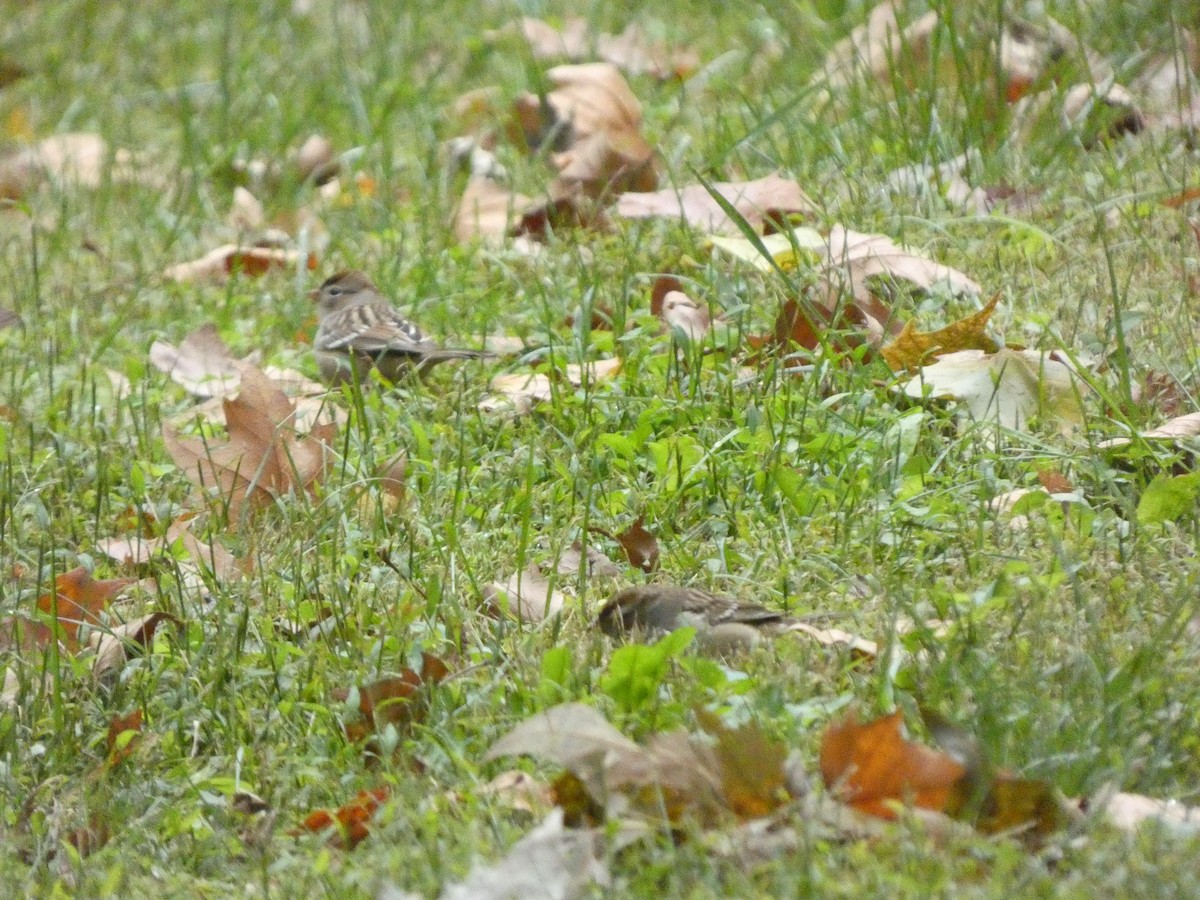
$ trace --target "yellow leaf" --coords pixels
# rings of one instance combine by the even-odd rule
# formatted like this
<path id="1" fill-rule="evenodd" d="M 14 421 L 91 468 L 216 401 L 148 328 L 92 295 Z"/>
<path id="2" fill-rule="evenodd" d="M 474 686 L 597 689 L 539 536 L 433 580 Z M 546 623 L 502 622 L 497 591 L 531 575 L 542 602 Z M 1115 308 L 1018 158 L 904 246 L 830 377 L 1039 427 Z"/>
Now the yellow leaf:
<path id="1" fill-rule="evenodd" d="M 879 351 L 894 371 L 906 370 L 915 371 L 931 356 L 972 349 L 994 354 L 999 349 L 995 342 L 985 334 L 985 329 L 997 305 L 1000 296 L 998 292 L 983 309 L 965 318 L 936 331 L 925 333 L 917 331 L 913 320 L 909 320 L 894 341 Z"/>

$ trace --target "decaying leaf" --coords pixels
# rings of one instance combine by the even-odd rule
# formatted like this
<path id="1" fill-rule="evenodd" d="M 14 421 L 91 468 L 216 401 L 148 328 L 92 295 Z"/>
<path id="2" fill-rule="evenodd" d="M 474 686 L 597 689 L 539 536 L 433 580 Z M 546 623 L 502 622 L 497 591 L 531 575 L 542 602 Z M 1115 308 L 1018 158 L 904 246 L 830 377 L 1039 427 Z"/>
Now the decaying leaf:
<path id="1" fill-rule="evenodd" d="M 303 258 L 299 250 L 268 247 L 245 247 L 234 244 L 226 244 L 218 247 L 198 259 L 174 265 L 164 271 L 163 276 L 176 282 L 191 282 L 224 283 L 231 275 L 240 274 L 257 277 L 275 269 L 293 269 L 302 267 L 310 271 L 317 267 L 317 257 L 311 253 Z"/>
<path id="2" fill-rule="evenodd" d="M 106 742 L 107 750 L 106 763 L 110 768 L 115 766 L 130 756 L 133 751 L 135 743 L 142 729 L 143 721 L 143 710 L 139 707 L 126 716 L 114 716 L 110 721 Z"/>
<path id="3" fill-rule="evenodd" d="M 527 622 L 539 622 L 558 614 L 565 608 L 567 599 L 560 591 L 551 589 L 549 580 L 533 565 L 529 565 L 523 571 L 515 573 L 503 582 L 494 582 L 484 587 L 483 596 L 489 610 L 496 614 L 507 613 Z"/>
<path id="4" fill-rule="evenodd" d="M 537 826 L 513 845 L 504 857 L 492 864 L 476 864 L 463 881 L 445 885 L 440 900 L 512 900 L 537 897 L 558 900 L 581 897 L 592 883 L 606 888 L 610 881 L 604 853 L 605 835 L 601 829 L 569 828 L 565 826 L 563 809 L 554 810 Z"/>
<path id="5" fill-rule="evenodd" d="M 69 653 L 79 650 L 79 633 L 82 625 L 99 625 L 100 616 L 114 597 L 136 580 L 128 578 L 94 580 L 87 569 L 82 566 L 58 576 L 55 582 L 55 590 L 40 597 L 37 604 L 38 612 L 50 619 L 49 623 L 36 618 L 26 620 L 8 619 L 0 633 L 0 648 L 17 647 L 30 649 L 46 647 L 59 636 Z"/>
<path id="6" fill-rule="evenodd" d="M 186 559 L 174 560 L 186 587 L 203 587 L 202 570 L 219 582 L 238 579 L 244 574 L 243 566 L 228 550 L 211 537 L 206 540 L 199 537 L 191 530 L 194 521 L 190 515 L 184 515 L 173 521 L 162 538 L 141 535 L 131 539 L 105 539 L 97 542 L 97 549 L 120 565 L 137 567 L 149 564 L 160 554 L 170 554 L 177 543 L 186 554 Z"/>
<path id="7" fill-rule="evenodd" d="M 383 678 L 362 686 L 358 691 L 360 720 L 344 723 L 344 729 L 348 739 L 357 742 L 378 732 L 388 725 L 403 728 L 423 718 L 427 707 L 429 690 L 446 678 L 450 671 L 442 660 L 428 653 L 423 653 L 421 672 L 406 668 L 397 676 Z M 344 702 L 349 696 L 349 690 L 338 689 L 333 692 L 334 699 Z"/>
<path id="8" fill-rule="evenodd" d="M 900 0 L 885 0 L 872 9 L 865 23 L 855 28 L 851 34 L 837 44 L 826 57 L 823 70 L 829 89 L 842 88 L 863 74 L 882 80 L 887 79 L 897 62 L 922 63 L 928 60 L 931 37 L 939 22 L 937 12 L 929 11 L 903 28 L 897 20 L 897 10 L 903 6 Z"/>
<path id="9" fill-rule="evenodd" d="M 625 530 L 614 536 L 625 552 L 630 564 L 648 573 L 653 572 L 658 566 L 660 552 L 656 538 L 644 526 L 644 515 L 641 516 Z"/>
<path id="10" fill-rule="evenodd" d="M 386 785 L 370 790 L 360 791 L 355 798 L 333 812 L 323 809 L 310 813 L 292 833 L 299 834 L 304 832 L 319 833 L 336 828 L 329 838 L 329 845 L 344 850 L 351 850 L 369 835 L 369 823 L 381 806 L 390 798 L 391 790 Z"/>
<path id="11" fill-rule="evenodd" d="M 259 507 L 289 493 L 313 490 L 326 471 L 336 430 L 335 425 L 317 425 L 305 437 L 299 437 L 293 424 L 295 406 L 262 371 L 248 367 L 243 370 L 241 390 L 237 398 L 223 400 L 229 439 L 225 445 L 209 446 L 200 438 L 184 438 L 171 425 L 163 424 L 164 443 L 175 462 L 203 489 L 218 488 L 232 515 L 239 516 L 243 509 Z"/>
<path id="12" fill-rule="evenodd" d="M 100 678 L 124 665 L 135 648 L 148 648 L 159 625 L 164 622 L 169 622 L 177 627 L 182 626 L 182 621 L 169 613 L 158 611 L 104 630 L 94 630 L 88 636 L 88 646 L 95 650 L 92 668 L 93 676 Z"/>
<path id="13" fill-rule="evenodd" d="M 513 373 L 494 376 L 490 386 L 494 393 L 480 401 L 479 408 L 485 412 L 507 412 L 519 415 L 527 414 L 539 403 L 549 401 L 553 395 L 553 384 L 549 376 L 541 373 Z"/>
<path id="14" fill-rule="evenodd" d="M 641 135 L 642 115 L 641 105 L 616 67 L 606 63 L 554 66 L 545 75 L 554 88 L 542 97 L 527 93 L 516 100 L 515 115 L 527 144 L 534 148 L 550 141 L 559 150 L 550 157 L 560 174 L 550 196 L 566 196 L 576 189 L 593 198 L 634 190 L 651 190 L 658 182 L 653 150 Z"/>
<path id="15" fill-rule="evenodd" d="M 1163 800 L 1132 793 L 1117 792 L 1104 802 L 1097 804 L 1104 819 L 1114 826 L 1126 831 L 1133 831 L 1148 825 L 1158 825 L 1166 831 L 1182 835 L 1200 834 L 1200 807 L 1187 806 L 1173 800 Z"/>
<path id="16" fill-rule="evenodd" d="M 964 350 L 978 350 L 993 354 L 1000 349 L 985 332 L 988 323 L 997 306 L 1000 296 L 998 292 L 980 311 L 934 332 L 917 332 L 914 320 L 909 320 L 900 334 L 889 344 L 880 349 L 880 354 L 894 371 L 914 371 L 927 362 L 929 358 Z"/>
<path id="17" fill-rule="evenodd" d="M 566 59 L 575 62 L 596 58 L 614 65 L 631 75 L 649 75 L 658 79 L 684 78 L 697 68 L 699 61 L 694 51 L 683 49 L 669 49 L 660 43 L 651 42 L 636 24 L 630 23 L 620 35 L 592 34 L 585 19 L 573 16 L 565 19 L 560 29 L 540 19 L 526 17 L 495 31 L 485 33 L 485 40 L 495 41 L 511 34 L 520 35 L 527 43 L 534 59 L 541 60 Z"/>
<path id="18" fill-rule="evenodd" d="M 577 540 L 565 551 L 560 556 L 555 565 L 555 570 L 558 574 L 567 576 L 576 575 L 582 570 L 593 576 L 613 577 L 621 574 L 621 569 L 593 545 L 588 545 L 585 556 L 581 542 Z"/>
<path id="19" fill-rule="evenodd" d="M 804 622 L 793 622 L 783 627 L 783 631 L 807 635 L 823 646 L 848 648 L 856 656 L 867 659 L 873 659 L 878 656 L 879 648 L 876 642 L 836 628 L 819 628 Z"/>
<path id="20" fill-rule="evenodd" d="M 852 715 L 840 723 L 829 727 L 823 737 L 820 752 L 820 768 L 826 786 L 839 794 L 846 803 L 861 812 L 887 819 L 895 818 L 900 807 L 906 804 L 920 808 L 941 811 L 945 809 L 956 786 L 967 770 L 948 755 L 909 741 L 903 735 L 902 713 L 898 711 L 873 722 L 862 724 Z"/>
<path id="21" fill-rule="evenodd" d="M 1003 349 L 993 355 L 980 350 L 966 350 L 941 356 L 934 364 L 921 368 L 918 375 L 907 383 L 904 393 L 920 399 L 929 388 L 929 396 L 936 398 L 950 397 L 961 401 L 975 420 L 997 422 L 1002 426 L 1019 430 L 1027 428 L 1031 419 L 1037 417 L 1045 422 L 1054 422 L 1062 433 L 1068 434 L 1083 422 L 1084 413 L 1081 398 L 1090 390 L 1068 365 L 1040 351 Z"/>
<path id="22" fill-rule="evenodd" d="M 652 312 L 657 315 L 668 329 L 676 330 L 692 341 L 699 341 L 708 333 L 711 321 L 709 310 L 682 291 L 673 290 L 667 292 L 661 299 L 660 308 L 656 310 L 652 307 Z"/>
<path id="23" fill-rule="evenodd" d="M 475 175 L 468 182 L 455 213 L 454 232 L 457 239 L 464 243 L 477 240 L 484 244 L 499 245 L 509 239 L 525 212 L 535 206 L 536 202 L 530 198 L 511 191 L 490 177 Z"/>
<path id="24" fill-rule="evenodd" d="M 1143 439 L 1157 441 L 1175 441 L 1200 436 L 1200 413 L 1189 413 L 1170 420 L 1156 428 L 1142 432 L 1137 436 Z M 1131 443 L 1133 438 L 1119 437 L 1097 442 L 1096 447 L 1101 448 L 1112 448 L 1125 446 Z"/>
<path id="25" fill-rule="evenodd" d="M 202 326 L 186 336 L 178 347 L 164 341 L 156 341 L 151 345 L 149 356 L 151 364 L 193 395 L 200 397 L 224 396 L 236 392 L 241 380 L 241 367 L 246 361 L 237 359 L 220 337 L 215 326 L 211 323 Z"/>
<path id="26" fill-rule="evenodd" d="M 50 137 L 0 159 L 0 198 L 19 199 L 48 180 L 61 188 L 76 186 L 91 189 L 100 188 L 106 176 L 115 181 L 136 181 L 152 183 L 157 180 L 125 150 L 111 150 L 102 137 L 92 133 L 70 133 Z"/>
<path id="27" fill-rule="evenodd" d="M 623 193 L 617 202 L 616 213 L 624 218 L 637 219 L 658 217 L 678 218 L 695 228 L 717 235 L 737 235 L 741 233 L 738 225 L 713 198 L 705 186 L 698 184 L 646 193 Z M 715 183 L 711 185 L 756 231 L 761 231 L 767 223 L 778 223 L 793 215 L 814 216 L 818 208 L 797 183 L 775 172 L 758 180 L 745 182 Z"/>
<path id="28" fill-rule="evenodd" d="M 652 735 L 642 747 L 627 739 L 591 707 L 573 703 L 554 707 L 521 723 L 489 750 L 484 759 L 523 754 L 563 766 L 573 779 L 555 783 L 556 802 L 567 811 L 568 820 L 585 805 L 615 821 L 629 816 L 677 823 L 692 815 L 708 825 L 730 815 L 746 818 L 768 814 L 788 800 L 789 791 L 785 768 L 786 749 L 765 737 L 754 725 L 728 730 L 714 717 L 702 716 L 702 725 L 716 741 L 697 739 L 682 730 Z M 574 796 L 582 789 L 587 798 Z"/>

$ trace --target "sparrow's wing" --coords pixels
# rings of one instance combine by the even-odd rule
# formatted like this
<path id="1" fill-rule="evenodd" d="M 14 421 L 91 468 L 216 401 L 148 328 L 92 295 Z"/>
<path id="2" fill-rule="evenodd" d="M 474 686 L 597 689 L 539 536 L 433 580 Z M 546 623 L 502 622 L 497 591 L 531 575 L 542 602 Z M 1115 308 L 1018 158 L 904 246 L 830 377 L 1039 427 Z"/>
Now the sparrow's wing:
<path id="1" fill-rule="evenodd" d="M 326 322 L 319 344 L 321 349 L 335 351 L 354 351 L 372 356 L 390 353 L 422 355 L 434 347 L 416 325 L 402 316 L 388 304 L 364 304 L 346 308 Z"/>

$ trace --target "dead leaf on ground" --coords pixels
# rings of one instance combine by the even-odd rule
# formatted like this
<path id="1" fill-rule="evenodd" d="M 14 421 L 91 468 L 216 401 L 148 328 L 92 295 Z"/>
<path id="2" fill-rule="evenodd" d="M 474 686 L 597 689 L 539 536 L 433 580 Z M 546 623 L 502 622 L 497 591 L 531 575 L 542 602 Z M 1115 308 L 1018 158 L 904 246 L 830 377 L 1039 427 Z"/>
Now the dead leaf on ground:
<path id="1" fill-rule="evenodd" d="M 844 88 L 863 74 L 882 80 L 889 79 L 896 63 L 919 65 L 928 62 L 931 38 L 939 22 L 937 13 L 932 11 L 926 13 L 908 25 L 901 27 L 897 18 L 897 10 L 901 5 L 900 0 L 886 0 L 872 9 L 865 23 L 857 27 L 827 54 L 822 72 L 830 89 Z"/>
<path id="2" fill-rule="evenodd" d="M 657 568 L 660 554 L 657 539 L 644 526 L 644 515 L 640 515 L 638 519 L 622 532 L 615 535 L 615 539 L 623 549 L 630 564 L 648 573 L 652 572 Z"/>
<path id="3" fill-rule="evenodd" d="M 150 346 L 149 357 L 151 364 L 193 395 L 200 397 L 224 396 L 235 392 L 240 384 L 242 364 L 247 361 L 237 359 L 219 336 L 215 325 L 208 323 L 187 335 L 178 347 L 164 341 L 156 341 Z"/>
<path id="4" fill-rule="evenodd" d="M 490 612 L 495 615 L 506 613 L 526 622 L 537 623 L 558 614 L 565 608 L 567 598 L 560 591 L 551 589 L 550 582 L 532 563 L 522 571 L 512 575 L 503 582 L 497 581 L 484 586 L 483 598 Z"/>
<path id="5" fill-rule="evenodd" d="M 141 708 L 137 708 L 130 714 L 123 716 L 116 715 L 110 720 L 106 741 L 107 750 L 106 763 L 110 768 L 115 766 L 130 756 L 136 742 L 142 730 L 143 722 L 143 712 Z"/>
<path id="6" fill-rule="evenodd" d="M 1200 435 L 1200 413 L 1189 413 L 1170 420 L 1156 428 L 1141 432 L 1138 437 L 1145 440 L 1164 441 L 1175 441 Z M 1134 439 L 1127 437 L 1118 437 L 1097 442 L 1096 447 L 1101 448 L 1114 448 L 1129 445 Z"/>
<path id="7" fill-rule="evenodd" d="M 93 677 L 100 678 L 124 665 L 134 650 L 140 648 L 139 653 L 149 648 L 159 624 L 168 622 L 177 627 L 182 627 L 183 622 L 169 613 L 158 611 L 132 621 L 120 624 L 104 630 L 94 630 L 88 634 L 88 647 L 95 651 L 92 668 Z"/>
<path id="8" fill-rule="evenodd" d="M 987 325 L 999 302 L 1000 295 L 998 292 L 980 311 L 933 332 L 918 332 L 913 319 L 906 322 L 903 331 L 889 344 L 880 349 L 880 354 L 894 371 L 916 371 L 931 358 L 958 351 L 971 349 L 994 353 L 1000 349 L 996 342 L 987 336 L 985 332 Z"/>
<path id="9" fill-rule="evenodd" d="M 1060 432 L 1067 435 L 1083 423 L 1084 413 L 1081 398 L 1089 392 L 1087 385 L 1069 366 L 1048 354 L 1039 351 L 1003 349 L 991 354 L 978 350 L 966 350 L 941 356 L 936 363 L 921 368 L 918 375 L 908 382 L 903 391 L 910 397 L 922 398 L 929 387 L 932 398 L 953 398 L 962 402 L 973 419 L 983 422 L 995 422 L 1004 427 L 1019 430 L 1027 429 L 1034 416 L 1047 423 L 1054 423 Z"/>
<path id="10" fill-rule="evenodd" d="M 563 809 L 555 809 L 538 825 L 515 843 L 501 859 L 491 864 L 476 863 L 463 881 L 445 884 L 440 900 L 510 900 L 523 897 L 565 900 L 584 896 L 591 884 L 607 888 L 610 882 L 605 852 L 606 836 L 602 830 L 565 827 Z"/>
<path id="11" fill-rule="evenodd" d="M 782 631 L 807 635 L 823 646 L 848 648 L 855 656 L 866 659 L 873 659 L 878 656 L 879 648 L 876 642 L 842 630 L 833 628 L 819 628 L 804 622 L 794 622 L 782 627 Z"/>
<path id="12" fill-rule="evenodd" d="M 316 254 L 310 253 L 304 259 L 299 250 L 268 247 L 245 247 L 234 244 L 226 244 L 216 248 L 198 259 L 171 266 L 164 271 L 163 276 L 176 282 L 199 282 L 221 284 L 236 274 L 258 277 L 277 269 L 295 269 L 301 266 L 312 272 L 317 266 Z"/>
<path id="13" fill-rule="evenodd" d="M 561 554 L 554 568 L 559 575 L 569 576 L 578 574 L 583 569 L 590 575 L 600 577 L 611 577 L 620 575 L 621 569 L 593 545 L 589 544 L 586 553 L 586 563 L 581 541 L 575 541 L 568 549 Z"/>
<path id="14" fill-rule="evenodd" d="M 538 147 L 550 139 L 558 152 L 551 154 L 551 161 L 558 170 L 557 188 L 551 191 L 551 197 L 568 195 L 574 187 L 593 199 L 630 190 L 651 190 L 657 184 L 658 176 L 653 149 L 641 135 L 642 117 L 641 105 L 616 67 L 605 62 L 553 67 L 545 75 L 554 88 L 543 97 L 528 93 L 518 97 L 515 106 L 515 116 L 528 147 Z"/>
<path id="15" fill-rule="evenodd" d="M 672 331 L 677 330 L 689 340 L 695 342 L 703 339 L 710 329 L 711 317 L 708 309 L 682 291 L 672 290 L 663 295 L 659 311 L 652 310 L 660 318 L 667 329 Z"/>
<path id="16" fill-rule="evenodd" d="M 428 653 L 423 653 L 421 672 L 406 668 L 397 676 L 382 678 L 359 688 L 359 720 L 345 723 L 344 728 L 348 740 L 356 742 L 377 733 L 389 725 L 401 729 L 424 718 L 428 703 L 428 692 L 449 675 L 449 669 L 442 660 Z M 350 693 L 344 689 L 338 689 L 333 692 L 334 699 L 344 703 Z"/>
<path id="17" fill-rule="evenodd" d="M 498 30 L 485 33 L 484 39 L 491 42 L 515 34 L 523 38 L 529 46 L 533 58 L 539 60 L 566 59 L 575 62 L 596 58 L 614 65 L 631 75 L 647 75 L 662 80 L 687 77 L 699 66 L 699 57 L 694 51 L 680 48 L 667 48 L 663 43 L 650 41 L 636 24 L 631 23 L 618 35 L 591 33 L 587 21 L 579 17 L 567 17 L 559 29 L 540 19 L 525 17 Z"/>
<path id="18" fill-rule="evenodd" d="M 534 256 L 553 232 L 580 228 L 603 231 L 609 227 L 603 213 L 585 198 L 568 191 L 559 196 L 539 201 L 511 191 L 490 177 L 476 175 L 469 180 L 455 212 L 454 229 L 456 238 L 465 244 L 473 239 L 490 246 L 507 246 L 520 253 Z"/>
<path id="19" fill-rule="evenodd" d="M 507 412 L 516 415 L 528 414 L 537 404 L 549 401 L 553 395 L 553 383 L 548 375 L 537 373 L 513 373 L 495 376 L 489 385 L 493 393 L 479 402 L 480 411 L 495 413 Z"/>
<path id="20" fill-rule="evenodd" d="M 332 456 L 336 425 L 317 425 L 305 436 L 299 437 L 294 426 L 295 406 L 263 372 L 248 366 L 243 372 L 241 390 L 236 398 L 223 400 L 228 432 L 228 443 L 214 447 L 199 438 L 184 437 L 172 426 L 163 424 L 164 443 L 175 462 L 202 489 L 218 488 L 233 517 L 239 516 L 244 509 L 259 507 L 292 492 L 312 492 L 323 477 Z"/>
<path id="21" fill-rule="evenodd" d="M 116 538 L 99 540 L 96 546 L 98 550 L 120 565 L 138 567 L 150 564 L 159 553 L 171 555 L 173 546 L 179 542 L 188 559 L 176 560 L 170 556 L 178 567 L 186 586 L 199 588 L 203 586 L 201 570 L 207 571 L 219 582 L 238 579 L 245 573 L 242 563 L 212 537 L 205 540 L 192 533 L 193 518 L 189 515 L 183 515 L 173 521 L 162 538 L 140 535 L 130 539 Z"/>
<path id="22" fill-rule="evenodd" d="M 308 815 L 291 834 L 296 835 L 304 832 L 319 833 L 336 828 L 329 838 L 330 846 L 345 850 L 353 849 L 370 834 L 368 824 L 381 806 L 391 797 L 390 787 L 383 786 L 372 790 L 360 791 L 355 798 L 333 812 L 325 809 L 316 810 Z"/>
<path id="23" fill-rule="evenodd" d="M 935 194 L 942 197 L 950 204 L 974 215 L 988 215 L 993 205 L 993 200 L 984 188 L 972 187 L 966 179 L 966 170 L 973 157 L 978 158 L 978 154 L 967 152 L 937 166 L 930 163 L 915 164 L 892 171 L 887 177 L 887 186 L 891 191 L 924 198 Z"/>
<path id="24" fill-rule="evenodd" d="M 37 604 L 38 611 L 51 619 L 50 623 L 34 618 L 26 620 L 9 619 L 0 632 L 0 649 L 15 647 L 28 649 L 45 648 L 56 638 L 56 631 L 61 634 L 66 649 L 73 653 L 79 649 L 78 635 L 82 625 L 100 625 L 100 616 L 117 594 L 134 583 L 136 579 L 126 578 L 95 581 L 87 569 L 82 566 L 58 576 L 55 583 L 55 590 L 40 597 Z"/>
<path id="25" fill-rule="evenodd" d="M 254 233 L 266 227 L 266 218 L 264 209 L 261 202 L 245 187 L 237 186 L 234 190 L 228 221 L 235 230 L 242 233 Z"/>
<path id="26" fill-rule="evenodd" d="M 1015 103 L 1030 94 L 1035 88 L 1045 85 L 1048 74 L 1059 61 L 1070 58 L 1079 47 L 1078 41 L 1069 29 L 1046 16 L 1040 24 L 1017 19 L 1008 22 L 1001 31 L 997 53 L 999 72 L 1002 76 L 1005 98 L 1010 103 Z"/>
<path id="27" fill-rule="evenodd" d="M 906 804 L 925 809 L 943 811 L 967 769 L 946 754 L 909 741 L 903 735 L 902 713 L 898 711 L 870 723 L 860 723 L 854 714 L 828 728 L 823 737 L 820 750 L 820 766 L 825 785 L 856 810 L 884 819 L 895 819 L 900 806 Z"/>
<path id="28" fill-rule="evenodd" d="M 1134 831 L 1148 824 L 1156 824 L 1166 831 L 1183 835 L 1200 834 L 1200 807 L 1188 806 L 1173 800 L 1163 800 L 1137 794 L 1117 792 L 1110 799 L 1097 805 L 1104 820 L 1123 831 Z"/>
<path id="29" fill-rule="evenodd" d="M 62 188 L 77 186 L 89 189 L 99 189 L 107 176 L 114 181 L 156 183 L 159 179 L 136 162 L 132 154 L 125 150 L 111 151 L 104 139 L 94 133 L 68 133 L 47 138 L 33 145 L 0 158 L 0 198 L 19 199 L 48 180 Z"/>
<path id="30" fill-rule="evenodd" d="M 298 435 L 307 435 L 317 426 L 328 425 L 342 426 L 348 421 L 348 414 L 345 408 L 337 402 L 327 386 L 309 379 L 297 370 L 268 366 L 260 370 L 295 405 L 290 424 Z M 240 374 L 244 368 L 253 367 L 254 363 L 244 362 L 237 365 L 238 380 L 225 377 L 218 383 L 208 382 L 213 391 L 221 390 L 204 402 L 183 411 L 170 419 L 170 424 L 178 426 L 190 425 L 198 418 L 214 425 L 227 426 L 225 400 L 235 395 L 240 388 Z M 251 354 L 247 359 L 253 359 L 257 354 Z"/>
<path id="31" fill-rule="evenodd" d="M 697 184 L 677 189 L 667 189 L 646 193 L 623 193 L 616 203 L 616 215 L 630 219 L 655 218 L 677 218 L 697 229 L 720 235 L 741 235 L 740 227 L 711 195 L 705 186 Z M 808 217 L 816 215 L 819 209 L 795 181 L 784 178 L 776 172 L 757 180 L 742 182 L 718 182 L 711 185 L 755 230 L 761 232 L 767 224 L 781 222 L 793 215 Z"/>

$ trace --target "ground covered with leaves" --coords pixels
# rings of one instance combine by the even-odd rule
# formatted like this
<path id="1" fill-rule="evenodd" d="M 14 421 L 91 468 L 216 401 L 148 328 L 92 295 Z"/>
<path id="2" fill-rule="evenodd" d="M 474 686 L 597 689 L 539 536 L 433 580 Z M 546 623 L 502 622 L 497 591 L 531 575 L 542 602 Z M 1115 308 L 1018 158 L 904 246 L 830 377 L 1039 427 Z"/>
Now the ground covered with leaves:
<path id="1" fill-rule="evenodd" d="M 579 19 L 563 4 L 325 2 L 95 4 L 64 1 L 13 6 L 0 29 L 0 616 L 0 879 L 5 895 L 505 897 L 1200 893 L 1200 643 L 1195 313 L 1200 292 L 1200 20 L 1189 4 L 805 2 L 761 7 L 678 1 L 608 4 Z M 314 287 L 338 269 L 360 269 L 441 344 L 491 351 L 389 386 L 376 376 L 326 392 L 313 357 Z"/>

